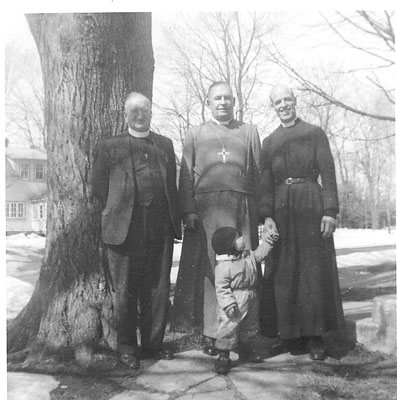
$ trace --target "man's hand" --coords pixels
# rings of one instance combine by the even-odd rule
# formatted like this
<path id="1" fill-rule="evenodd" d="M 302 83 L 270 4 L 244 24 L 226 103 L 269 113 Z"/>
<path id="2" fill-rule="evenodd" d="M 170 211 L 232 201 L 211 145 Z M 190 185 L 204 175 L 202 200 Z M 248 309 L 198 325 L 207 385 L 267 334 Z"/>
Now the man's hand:
<path id="1" fill-rule="evenodd" d="M 185 229 L 192 230 L 197 230 L 198 216 L 196 213 L 188 213 L 183 216 L 183 225 Z"/>
<path id="2" fill-rule="evenodd" d="M 231 304 L 227 307 L 224 310 L 227 316 L 232 319 L 238 317 L 239 313 L 239 311 L 236 303 L 232 303 L 234 304 Z"/>
<path id="3" fill-rule="evenodd" d="M 321 232 L 323 233 L 323 237 L 325 238 L 329 238 L 334 232 L 336 228 L 336 219 L 332 218 L 334 217 L 327 216 L 323 216 L 321 223 Z"/>
<path id="4" fill-rule="evenodd" d="M 268 243 L 272 245 L 278 240 L 279 236 L 275 221 L 272 218 L 268 217 L 265 220 L 263 228 L 263 239 Z"/>

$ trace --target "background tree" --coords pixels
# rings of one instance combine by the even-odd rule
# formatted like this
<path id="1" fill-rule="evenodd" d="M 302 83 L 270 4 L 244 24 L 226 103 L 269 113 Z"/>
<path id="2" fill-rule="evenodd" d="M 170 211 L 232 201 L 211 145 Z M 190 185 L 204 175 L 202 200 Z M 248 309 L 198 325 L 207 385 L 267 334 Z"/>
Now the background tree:
<path id="1" fill-rule="evenodd" d="M 303 119 L 322 127 L 329 138 L 336 165 L 340 204 L 339 223 L 340 227 L 366 228 L 370 227 L 374 229 L 389 225 L 394 217 L 391 204 L 395 201 L 394 183 L 394 132 L 392 123 L 351 113 L 322 98 L 306 89 L 297 90 L 299 114 Z M 374 99 L 370 109 L 376 111 L 385 109 L 385 99 Z M 329 78 L 328 86 L 337 92 L 339 86 L 337 76 L 328 73 Z"/>
<path id="2" fill-rule="evenodd" d="M 174 141 L 174 147 L 176 154 L 176 162 L 179 167 L 186 130 L 192 126 L 192 119 L 194 120 L 196 104 L 194 96 L 187 87 L 178 86 L 178 88 L 168 88 L 173 95 L 169 96 L 168 92 L 165 96 L 169 97 L 169 102 L 166 102 L 166 105 L 158 104 L 154 102 L 153 106 L 156 110 L 152 123 L 152 128 L 156 129 L 159 133 L 169 137 Z M 162 91 L 160 87 L 158 91 Z"/>
<path id="3" fill-rule="evenodd" d="M 346 46 L 355 52 L 360 60 L 358 65 L 348 65 L 345 70 L 339 69 L 337 73 L 349 75 L 351 81 L 353 73 L 360 81 L 357 97 L 345 96 L 341 93 L 332 93 L 327 86 L 327 80 L 325 75 L 318 79 L 313 79 L 313 68 L 300 67 L 292 63 L 275 42 L 268 50 L 269 58 L 300 84 L 302 88 L 314 93 L 329 102 L 350 112 L 376 119 L 387 121 L 395 121 L 393 110 L 395 102 L 394 97 L 394 86 L 390 77 L 394 73 L 395 55 L 394 12 L 390 11 L 376 12 L 358 11 L 353 14 L 348 15 L 337 12 L 331 17 L 321 14 L 327 26 L 339 39 L 340 52 Z M 361 96 L 382 97 L 390 106 L 376 113 L 366 107 L 366 102 L 359 102 Z M 366 91 L 361 91 L 364 86 Z"/>
<path id="4" fill-rule="evenodd" d="M 99 212 L 91 192 L 91 171 L 94 151 L 100 138 L 120 133 L 124 129 L 123 106 L 125 95 L 133 90 L 141 92 L 151 99 L 154 63 L 151 39 L 151 15 L 147 13 L 111 13 L 107 14 L 33 14 L 26 16 L 39 52 L 43 77 L 45 100 L 45 124 L 47 131 L 49 197 L 48 202 L 47 239 L 44 259 L 39 278 L 30 302 L 8 326 L 8 351 L 13 352 L 25 349 L 31 350 L 29 360 L 35 360 L 37 355 L 47 351 L 74 350 L 76 358 L 83 362 L 89 362 L 92 350 L 102 336 L 113 347 L 114 335 L 108 324 L 112 314 L 106 265 L 100 237 Z"/>
<path id="5" fill-rule="evenodd" d="M 46 149 L 46 128 L 44 122 L 44 91 L 39 60 L 36 49 L 25 48 L 19 41 L 14 41 L 6 44 L 5 49 L 5 114 L 6 130 L 9 136 L 12 136 L 23 142 L 25 142 L 31 147 Z"/>
<path id="6" fill-rule="evenodd" d="M 172 25 L 162 25 L 163 45 L 158 48 L 158 59 L 164 60 L 163 71 L 156 76 L 158 90 L 155 97 L 155 103 L 161 107 L 161 103 L 166 103 L 159 114 L 163 121 L 159 121 L 155 115 L 156 124 L 164 126 L 168 118 L 179 127 L 181 112 L 185 112 L 183 125 L 197 125 L 207 120 L 206 100 L 208 88 L 214 81 L 223 80 L 230 83 L 236 96 L 235 119 L 248 122 L 256 118 L 261 119 L 263 115 L 257 109 L 264 110 L 254 98 L 263 95 L 260 91 L 266 71 L 267 62 L 264 50 L 269 32 L 276 29 L 278 19 L 268 13 L 253 13 L 221 12 L 215 13 L 178 14 Z M 176 138 L 179 134 L 170 134 Z"/>
<path id="7" fill-rule="evenodd" d="M 377 229 L 381 227 L 380 220 L 380 215 L 382 211 L 386 212 L 391 209 L 389 204 L 382 204 L 387 207 L 381 211 L 381 200 L 385 198 L 385 192 L 389 197 L 389 201 L 395 199 L 390 189 L 390 185 L 394 182 L 394 174 L 391 168 L 394 164 L 394 141 L 391 137 L 393 134 L 393 124 L 385 125 L 376 120 L 364 121 L 361 118 L 356 127 L 355 134 L 355 159 L 364 178 L 365 184 L 365 205 L 370 217 L 370 228 Z"/>

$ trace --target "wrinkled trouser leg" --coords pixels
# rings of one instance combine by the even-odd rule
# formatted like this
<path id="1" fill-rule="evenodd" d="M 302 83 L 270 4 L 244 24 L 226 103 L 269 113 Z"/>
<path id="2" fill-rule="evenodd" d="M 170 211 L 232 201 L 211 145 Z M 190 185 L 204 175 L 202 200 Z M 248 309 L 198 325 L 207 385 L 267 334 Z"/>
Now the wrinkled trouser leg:
<path id="1" fill-rule="evenodd" d="M 249 344 L 252 338 L 256 336 L 259 330 L 258 303 L 258 297 L 256 291 L 252 290 L 248 291 L 240 291 L 243 293 L 236 292 L 236 296 L 238 303 L 244 303 L 240 306 L 244 311 L 244 317 L 240 323 L 239 336 L 239 342 Z M 240 301 L 240 295 L 242 298 Z"/>
<path id="2" fill-rule="evenodd" d="M 113 286 L 112 294 L 113 306 L 113 328 L 116 330 L 117 350 L 120 354 L 130 354 L 136 352 L 137 344 L 137 335 L 136 331 L 137 321 L 137 296 L 134 286 L 127 284 L 130 280 L 131 271 L 130 262 L 130 257 L 121 254 L 109 247 L 108 254 L 109 267 Z"/>
<path id="3" fill-rule="evenodd" d="M 169 302 L 170 278 L 170 271 L 172 264 L 173 236 L 170 220 L 163 206 L 153 202 L 149 207 L 135 207 L 126 241 L 120 246 L 108 245 L 108 252 L 109 265 L 113 286 L 113 300 L 117 337 L 117 348 L 120 353 L 129 353 L 134 352 L 137 346 L 137 328 L 139 325 L 141 336 L 141 343 L 144 348 L 157 350 L 161 349 L 163 339 L 166 326 Z"/>
<path id="4" fill-rule="evenodd" d="M 221 350 L 232 350 L 239 343 L 246 343 L 248 346 L 253 337 L 257 334 L 259 329 L 258 318 L 258 298 L 255 290 L 237 290 L 233 292 L 239 311 L 239 315 L 235 318 L 229 318 L 224 311 L 218 305 L 218 328 L 215 346 Z"/>
<path id="5" fill-rule="evenodd" d="M 238 342 L 239 356 L 240 360 L 248 359 L 254 355 L 263 351 L 263 349 L 258 342 L 259 322 L 258 309 L 259 305 L 258 298 L 256 291 L 248 291 L 245 301 L 246 310 L 246 314 L 240 325 Z"/>
<path id="6" fill-rule="evenodd" d="M 216 338 L 215 347 L 220 350 L 231 350 L 237 346 L 238 340 L 239 327 L 242 317 L 241 315 L 235 318 L 229 318 L 223 310 L 219 308 L 218 311 L 218 328 Z"/>

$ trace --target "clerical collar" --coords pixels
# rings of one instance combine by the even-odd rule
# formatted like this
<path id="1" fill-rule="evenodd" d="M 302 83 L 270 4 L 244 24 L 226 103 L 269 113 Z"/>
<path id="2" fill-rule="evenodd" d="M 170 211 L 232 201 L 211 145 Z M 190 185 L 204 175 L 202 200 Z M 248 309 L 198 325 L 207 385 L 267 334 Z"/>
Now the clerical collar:
<path id="1" fill-rule="evenodd" d="M 225 121 L 220 121 L 213 118 L 212 117 L 212 121 L 216 123 L 218 125 L 226 126 L 227 125 L 231 122 L 233 118 L 229 119 L 231 120 Z"/>
<path id="2" fill-rule="evenodd" d="M 129 134 L 134 137 L 139 138 L 145 138 L 149 136 L 150 132 L 150 130 L 148 130 L 144 132 L 137 131 L 132 129 L 129 126 L 128 130 Z"/>
<path id="3" fill-rule="evenodd" d="M 299 117 L 294 117 L 296 118 L 292 121 L 285 123 L 284 123 L 281 121 L 280 121 L 282 126 L 285 128 L 288 128 L 294 126 L 298 118 Z"/>

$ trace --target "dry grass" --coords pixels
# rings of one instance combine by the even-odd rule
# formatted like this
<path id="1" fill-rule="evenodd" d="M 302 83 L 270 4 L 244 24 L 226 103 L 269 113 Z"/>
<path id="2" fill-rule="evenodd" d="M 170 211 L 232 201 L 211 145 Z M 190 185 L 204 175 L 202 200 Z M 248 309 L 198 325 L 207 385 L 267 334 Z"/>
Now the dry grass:
<path id="1" fill-rule="evenodd" d="M 378 353 L 369 352 L 360 346 L 358 346 L 338 362 L 329 361 L 323 364 L 315 363 L 311 368 L 304 371 L 298 380 L 299 386 L 298 390 L 294 395 L 294 400 L 320 400 L 337 399 L 360 400 L 393 400 L 397 399 L 397 371 L 395 359 Z"/>

